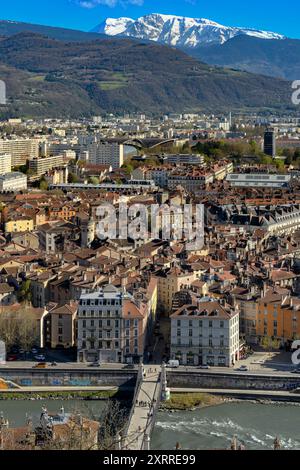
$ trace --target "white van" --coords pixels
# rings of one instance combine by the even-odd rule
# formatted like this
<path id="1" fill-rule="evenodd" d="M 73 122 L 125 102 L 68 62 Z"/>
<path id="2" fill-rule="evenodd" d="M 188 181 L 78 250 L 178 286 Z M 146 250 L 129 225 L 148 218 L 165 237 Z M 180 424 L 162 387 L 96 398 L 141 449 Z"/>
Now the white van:
<path id="1" fill-rule="evenodd" d="M 167 364 L 167 367 L 174 368 L 178 368 L 180 364 L 179 365 L 179 360 L 169 360 Z"/>

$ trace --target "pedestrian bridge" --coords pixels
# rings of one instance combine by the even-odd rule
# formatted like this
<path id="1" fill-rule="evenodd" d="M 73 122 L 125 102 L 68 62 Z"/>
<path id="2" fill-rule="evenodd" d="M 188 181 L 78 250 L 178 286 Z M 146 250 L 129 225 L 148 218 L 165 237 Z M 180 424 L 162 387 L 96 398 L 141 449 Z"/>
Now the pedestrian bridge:
<path id="1" fill-rule="evenodd" d="M 162 399 L 165 395 L 166 385 L 166 376 L 165 367 L 155 365 L 147 366 L 140 365 L 133 403 L 127 426 L 120 439 L 118 448 L 121 450 L 150 450 L 150 436 L 154 426 L 156 415 Z"/>

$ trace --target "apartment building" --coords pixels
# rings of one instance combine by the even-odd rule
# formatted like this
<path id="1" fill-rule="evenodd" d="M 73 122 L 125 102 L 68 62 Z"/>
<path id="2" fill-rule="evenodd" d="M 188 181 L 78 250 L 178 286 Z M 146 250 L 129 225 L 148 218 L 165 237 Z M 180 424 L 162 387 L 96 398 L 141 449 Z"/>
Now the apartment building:
<path id="1" fill-rule="evenodd" d="M 29 160 L 29 169 L 37 176 L 41 176 L 45 174 L 50 170 L 54 169 L 55 168 L 62 167 L 64 163 L 64 157 L 61 155 L 57 155 L 53 156 L 50 156 L 42 158 L 34 158 Z"/>
<path id="2" fill-rule="evenodd" d="M 168 189 L 174 190 L 178 186 L 182 186 L 186 190 L 192 192 L 202 189 L 209 184 L 213 183 L 214 179 L 213 173 L 206 172 L 199 170 L 187 171 L 179 170 L 175 170 L 168 175 Z"/>
<path id="3" fill-rule="evenodd" d="M 172 164 L 176 164 L 195 165 L 203 165 L 204 163 L 204 156 L 199 154 L 167 154 L 169 155 L 164 155 L 164 159 L 167 163 Z"/>
<path id="4" fill-rule="evenodd" d="M 258 308 L 256 332 L 258 340 L 267 337 L 280 341 L 281 345 L 300 337 L 300 299 L 283 293 L 274 291 L 268 291 L 265 296 L 258 300 Z"/>
<path id="5" fill-rule="evenodd" d="M 239 357 L 239 312 L 231 307 L 223 305 L 215 301 L 208 302 L 200 302 L 196 305 L 187 305 L 180 308 L 171 315 L 171 359 L 177 359 L 182 365 L 203 365 L 233 367 Z"/>
<path id="6" fill-rule="evenodd" d="M 77 321 L 78 329 L 78 362 L 86 362 L 99 360 L 103 362 L 138 362 L 143 358 L 145 339 L 145 329 L 149 312 L 146 304 L 136 301 L 133 296 L 123 289 L 118 289 L 111 285 L 105 287 L 95 292 L 82 295 L 79 302 Z"/>
<path id="7" fill-rule="evenodd" d="M 196 280 L 196 276 L 194 272 L 184 271 L 178 267 L 174 266 L 164 270 L 158 271 L 155 275 L 157 279 L 158 293 L 158 306 L 163 313 L 168 314 L 172 311 L 173 298 L 176 293 L 180 291 L 184 287 L 189 287 Z"/>
<path id="8" fill-rule="evenodd" d="M 124 145 L 116 142 L 97 141 L 87 146 L 88 155 L 89 163 L 96 165 L 111 165 L 113 169 L 118 169 L 123 165 L 124 161 Z"/>
<path id="9" fill-rule="evenodd" d="M 157 186 L 164 188 L 168 187 L 168 176 L 173 167 L 165 165 L 161 167 L 141 167 L 133 170 L 132 174 L 132 178 L 137 180 L 141 180 L 154 181 Z"/>
<path id="10" fill-rule="evenodd" d="M 30 232 L 34 230 L 34 222 L 32 218 L 24 216 L 16 215 L 12 217 L 8 220 L 7 220 L 4 226 L 6 235 L 7 234 L 11 233 L 24 232 Z"/>
<path id="11" fill-rule="evenodd" d="M 75 345 L 76 333 L 76 325 L 77 303 L 70 302 L 69 304 L 61 305 L 50 304 L 47 309 L 48 313 L 45 318 L 45 345 L 52 348 L 61 347 L 68 349 Z"/>
<path id="12" fill-rule="evenodd" d="M 233 171 L 233 162 L 221 161 L 219 163 L 212 165 L 210 169 L 213 173 L 215 181 L 216 180 L 224 180 L 229 173 L 230 175 Z"/>
<path id="13" fill-rule="evenodd" d="M 243 173 L 233 173 L 227 175 L 226 181 L 233 187 L 256 188 L 254 187 L 269 188 L 288 188 L 291 182 L 291 175 L 269 174 L 261 173 L 263 174 L 253 173 L 249 174 Z"/>
<path id="14" fill-rule="evenodd" d="M 12 167 L 15 167 L 26 164 L 26 161 L 30 158 L 37 158 L 39 155 L 39 139 L 14 139 L 10 140 L 6 139 L 0 139 L 0 153 L 6 153 L 11 155 L 11 163 Z"/>
<path id="15" fill-rule="evenodd" d="M 0 175 L 0 192 L 16 192 L 24 190 L 28 189 L 27 188 L 27 177 L 25 174 L 17 172 L 10 172 L 12 173 L 7 173 L 3 175 Z"/>
<path id="16" fill-rule="evenodd" d="M 26 277 L 30 280 L 31 300 L 33 307 L 38 308 L 42 308 L 46 306 L 50 300 L 50 290 L 49 285 L 50 281 L 57 279 L 57 275 L 48 270 L 46 271 L 29 274 Z"/>
<path id="17" fill-rule="evenodd" d="M 12 165 L 12 161 L 11 154 L 6 153 L 2 153 L 1 155 L 0 153 L 0 175 L 4 175 L 11 172 Z"/>

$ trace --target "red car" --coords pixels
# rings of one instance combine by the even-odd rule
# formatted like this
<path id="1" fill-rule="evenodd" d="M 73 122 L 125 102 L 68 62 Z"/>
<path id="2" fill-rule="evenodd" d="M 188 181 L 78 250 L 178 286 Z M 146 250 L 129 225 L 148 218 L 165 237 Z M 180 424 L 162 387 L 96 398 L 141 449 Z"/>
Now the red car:
<path id="1" fill-rule="evenodd" d="M 13 355 L 9 355 L 7 360 L 10 361 L 16 361 L 18 358 L 18 356 L 14 354 Z"/>

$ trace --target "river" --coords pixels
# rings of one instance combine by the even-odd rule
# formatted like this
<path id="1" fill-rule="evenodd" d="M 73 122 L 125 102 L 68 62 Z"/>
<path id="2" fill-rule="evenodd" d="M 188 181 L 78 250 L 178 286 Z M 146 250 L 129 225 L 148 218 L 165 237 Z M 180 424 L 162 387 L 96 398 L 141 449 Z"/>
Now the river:
<path id="1" fill-rule="evenodd" d="M 227 449 L 230 445 L 232 438 L 236 435 L 239 441 L 243 443 L 246 449 L 251 449 L 265 450 L 273 448 L 274 439 L 278 436 L 284 449 L 300 449 L 300 407 L 287 404 L 278 405 L 243 402 L 234 403 L 232 402 L 188 412 L 160 412 L 157 417 L 156 425 L 152 437 L 152 448 L 156 450 L 170 450 L 175 448 L 178 441 L 182 449 L 190 450 L 213 449 Z"/>
<path id="2" fill-rule="evenodd" d="M 279 437 L 283 449 L 300 449 L 300 406 L 252 403 L 246 402 L 233 402 L 191 411 L 169 413 L 164 411 L 158 413 L 155 427 L 153 433 L 151 443 L 152 449 L 159 450 L 171 450 L 175 448 L 176 442 L 180 443 L 182 449 L 190 450 L 213 449 L 225 449 L 229 447 L 232 439 L 236 434 L 239 441 L 243 443 L 247 449 L 272 449 L 275 437 Z M 23 426 L 28 415 L 37 423 L 42 406 L 46 406 L 49 412 L 58 412 L 63 405 L 66 412 L 74 412 L 79 410 L 86 416 L 98 420 L 107 405 L 105 401 L 62 400 L 14 401 L 0 401 L 0 409 L 9 420 L 11 426 Z"/>

